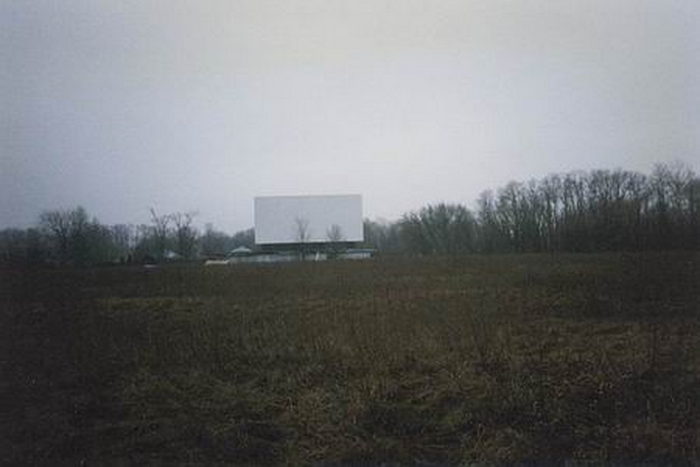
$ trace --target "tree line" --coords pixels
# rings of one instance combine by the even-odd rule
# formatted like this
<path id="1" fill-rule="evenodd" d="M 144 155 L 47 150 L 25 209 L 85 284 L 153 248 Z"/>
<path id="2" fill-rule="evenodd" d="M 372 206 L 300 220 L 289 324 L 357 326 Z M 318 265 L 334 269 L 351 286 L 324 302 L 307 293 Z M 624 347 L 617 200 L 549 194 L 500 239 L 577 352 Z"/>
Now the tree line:
<path id="1" fill-rule="evenodd" d="M 687 166 L 681 163 L 656 165 L 650 175 L 624 170 L 598 170 L 549 175 L 541 179 L 527 182 L 512 182 L 494 191 L 488 190 L 479 195 L 475 211 L 462 204 L 441 203 L 427 206 L 405 214 L 396 222 L 364 221 L 365 246 L 387 254 L 440 254 L 453 255 L 475 253 L 636 251 L 670 249 L 700 249 L 700 178 Z M 216 230 L 209 223 L 201 233 L 193 224 L 196 212 L 160 214 L 151 208 L 151 223 L 142 225 L 103 225 L 79 206 L 75 209 L 47 211 L 41 214 L 37 226 L 29 229 L 6 229 L 0 232 L 0 261 L 6 263 L 39 264 L 48 262 L 79 265 L 121 262 L 156 262 L 168 260 L 220 257 L 239 246 L 254 247 L 254 229 L 243 230 L 232 235 Z"/>
<path id="2" fill-rule="evenodd" d="M 541 179 L 527 182 L 511 182 L 495 191 L 487 190 L 479 196 L 475 213 L 464 205 L 443 203 L 428 206 L 406 214 L 396 223 L 370 223 L 365 225 L 366 237 L 381 249 L 407 253 L 430 254 L 537 252 L 576 252 L 633 251 L 700 248 L 700 178 L 687 166 L 681 163 L 656 165 L 650 175 L 624 170 L 597 170 L 550 175 Z"/>
<path id="3" fill-rule="evenodd" d="M 45 211 L 40 216 L 36 227 L 25 229 L 10 228 L 0 231 L 0 262 L 12 264 L 67 264 L 80 266 L 85 265 L 124 263 L 152 263 L 179 260 L 190 260 L 201 257 L 224 257 L 231 249 L 241 246 L 254 246 L 253 228 L 230 235 L 216 230 L 208 223 L 202 233 L 193 224 L 196 212 L 179 212 L 160 214 L 154 209 L 150 209 L 151 223 L 138 225 L 128 224 L 102 225 L 95 217 L 91 218 L 83 207 L 79 206 L 73 209 Z"/>

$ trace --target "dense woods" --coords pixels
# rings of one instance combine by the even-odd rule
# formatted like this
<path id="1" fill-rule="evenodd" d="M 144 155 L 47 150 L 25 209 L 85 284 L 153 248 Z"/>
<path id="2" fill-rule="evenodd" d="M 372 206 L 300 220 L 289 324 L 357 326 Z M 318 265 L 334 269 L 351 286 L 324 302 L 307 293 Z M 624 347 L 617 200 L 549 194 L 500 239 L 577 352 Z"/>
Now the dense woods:
<path id="1" fill-rule="evenodd" d="M 484 191 L 479 198 L 475 215 L 465 206 L 450 204 L 428 206 L 404 215 L 397 224 L 366 223 L 366 239 L 379 250 L 426 254 L 455 254 L 475 252 L 597 252 L 623 250 L 697 249 L 700 245 L 700 180 L 685 164 L 658 164 L 651 175 L 622 170 L 599 170 L 552 175 L 525 183 L 511 182 L 495 191 Z"/>
<path id="2" fill-rule="evenodd" d="M 495 191 L 487 190 L 480 195 L 473 211 L 464 205 L 445 203 L 429 205 L 405 214 L 396 222 L 364 221 L 365 245 L 385 254 L 451 254 L 517 252 L 598 252 L 624 250 L 700 249 L 700 178 L 687 166 L 678 162 L 670 164 L 657 164 L 650 175 L 624 170 L 598 170 L 549 175 L 541 179 L 527 182 L 511 182 Z M 37 226 L 29 229 L 7 229 L 0 232 L 0 260 L 6 263 L 32 264 L 48 262 L 79 265 L 137 261 L 136 262 L 221 257 L 237 246 L 254 246 L 254 233 L 252 228 L 232 235 L 218 231 L 209 223 L 202 233 L 193 224 L 196 214 L 192 212 L 160 214 L 151 208 L 151 223 L 146 225 L 103 225 L 80 206 L 74 209 L 47 211 L 41 214 Z"/>
<path id="3" fill-rule="evenodd" d="M 698 209 L 700 205 L 700 181 L 686 167 L 658 165 L 650 177 L 633 172 L 619 170 L 612 172 L 599 170 L 586 173 L 573 173 L 562 176 L 549 176 L 542 180 L 523 184 L 510 183 L 495 195 L 487 192 L 480 199 L 479 213 L 484 250 L 537 251 L 579 251 L 636 250 L 676 248 L 698 248 Z"/>
<path id="4" fill-rule="evenodd" d="M 543 252 L 548 251 L 591 252 L 622 250 L 697 249 L 700 244 L 700 180 L 687 166 L 677 163 L 672 165 L 658 164 L 650 176 L 623 170 L 599 170 L 552 175 L 525 183 L 512 182 L 494 192 L 486 191 L 479 196 L 476 220 L 465 207 L 452 205 L 430 206 L 404 216 L 399 223 L 405 249 L 412 252 L 431 253 L 490 252 Z"/>

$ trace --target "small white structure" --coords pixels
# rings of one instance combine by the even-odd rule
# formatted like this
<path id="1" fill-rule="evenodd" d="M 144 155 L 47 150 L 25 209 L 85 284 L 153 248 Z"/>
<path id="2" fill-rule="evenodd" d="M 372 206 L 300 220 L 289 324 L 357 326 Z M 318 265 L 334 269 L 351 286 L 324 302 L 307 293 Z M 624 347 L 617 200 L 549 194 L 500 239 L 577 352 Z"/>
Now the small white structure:
<path id="1" fill-rule="evenodd" d="M 237 256 L 232 256 L 227 260 L 227 264 L 256 263 L 267 263 L 290 262 L 298 261 L 298 256 L 293 254 L 260 253 Z"/>
<path id="2" fill-rule="evenodd" d="M 168 260 L 177 260 L 182 259 L 182 256 L 176 252 L 175 252 L 171 250 L 166 250 L 163 255 L 163 259 L 164 258 Z"/>
<path id="3" fill-rule="evenodd" d="M 252 254 L 253 252 L 251 249 L 244 246 L 240 246 L 230 251 L 228 256 L 247 256 Z"/>
<path id="4" fill-rule="evenodd" d="M 338 259 L 351 259 L 355 260 L 360 259 L 367 259 L 372 258 L 376 250 L 370 249 L 348 249 L 338 254 Z"/>

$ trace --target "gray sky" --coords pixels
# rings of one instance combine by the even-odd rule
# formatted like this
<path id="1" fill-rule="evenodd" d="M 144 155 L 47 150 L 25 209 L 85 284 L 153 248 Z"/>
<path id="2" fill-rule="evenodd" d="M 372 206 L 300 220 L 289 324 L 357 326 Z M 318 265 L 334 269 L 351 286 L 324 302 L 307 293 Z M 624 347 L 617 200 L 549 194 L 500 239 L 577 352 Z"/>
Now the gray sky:
<path id="1" fill-rule="evenodd" d="M 151 205 L 161 212 L 199 210 L 198 223 L 212 222 L 220 229 L 232 231 L 252 226 L 254 195 L 362 193 L 365 216 L 393 219 L 426 203 L 442 201 L 472 203 L 482 190 L 570 169 L 621 168 L 650 172 L 653 163 L 681 159 L 700 172 L 700 4 L 697 0 L 505 1 L 316 0 L 302 1 L 24 1 L 0 0 L 0 227 L 31 225 L 42 210 L 82 205 L 104 223 L 147 222 Z"/>

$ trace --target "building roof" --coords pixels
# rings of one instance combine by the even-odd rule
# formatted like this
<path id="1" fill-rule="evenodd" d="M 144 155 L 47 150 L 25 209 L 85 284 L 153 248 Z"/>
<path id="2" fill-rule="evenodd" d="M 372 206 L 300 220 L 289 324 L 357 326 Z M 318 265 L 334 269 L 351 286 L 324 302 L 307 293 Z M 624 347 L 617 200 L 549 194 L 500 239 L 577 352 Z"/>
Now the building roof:
<path id="1" fill-rule="evenodd" d="M 239 246 L 229 252 L 229 255 L 234 256 L 248 255 L 252 253 L 251 249 L 244 246 Z"/>

